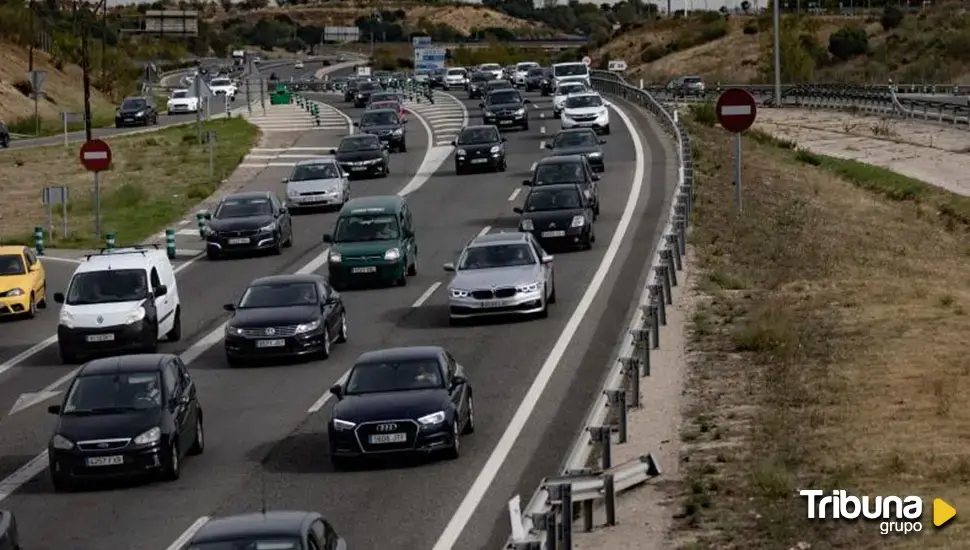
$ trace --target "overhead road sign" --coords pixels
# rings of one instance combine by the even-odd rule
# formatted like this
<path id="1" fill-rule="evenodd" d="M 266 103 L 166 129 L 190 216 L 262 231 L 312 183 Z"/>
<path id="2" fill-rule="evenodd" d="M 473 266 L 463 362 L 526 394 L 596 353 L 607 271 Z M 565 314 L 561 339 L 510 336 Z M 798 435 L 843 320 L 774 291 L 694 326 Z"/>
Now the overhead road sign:
<path id="1" fill-rule="evenodd" d="M 412 49 L 421 49 L 430 47 L 432 40 L 430 36 L 413 36 L 412 39 Z"/>
<path id="2" fill-rule="evenodd" d="M 99 172 L 107 170 L 111 166 L 112 156 L 110 146 L 105 141 L 98 139 L 93 139 L 84 143 L 80 150 L 80 162 L 88 171 L 95 172 Z"/>
<path id="3" fill-rule="evenodd" d="M 444 68 L 447 52 L 447 50 L 442 48 L 420 48 L 422 49 L 415 49 L 414 66 L 433 66 L 436 68 Z"/>
<path id="4" fill-rule="evenodd" d="M 624 72 L 628 67 L 627 63 L 623 60 L 611 60 L 608 64 L 608 71 L 615 72 Z"/>
<path id="5" fill-rule="evenodd" d="M 360 40 L 361 33 L 359 27 L 354 26 L 350 27 L 344 26 L 326 26 L 324 29 L 324 35 L 323 40 L 326 42 L 335 42 L 339 43 L 350 42 L 356 42 Z"/>
<path id="6" fill-rule="evenodd" d="M 150 10 L 145 12 L 145 27 L 144 32 L 150 34 L 176 36 L 197 36 L 199 32 L 198 25 L 198 12 L 193 10 Z"/>

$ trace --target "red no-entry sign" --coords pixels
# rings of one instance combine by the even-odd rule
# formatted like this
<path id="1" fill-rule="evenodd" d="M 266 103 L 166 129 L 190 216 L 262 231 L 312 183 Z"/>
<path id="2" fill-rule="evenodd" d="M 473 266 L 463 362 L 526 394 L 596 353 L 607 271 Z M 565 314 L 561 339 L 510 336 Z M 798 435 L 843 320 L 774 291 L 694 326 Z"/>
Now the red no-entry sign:
<path id="1" fill-rule="evenodd" d="M 106 142 L 99 139 L 92 139 L 83 144 L 80 150 L 80 162 L 88 171 L 95 172 L 105 171 L 110 167 L 112 156 L 110 147 Z"/>
<path id="2" fill-rule="evenodd" d="M 716 106 L 718 120 L 722 127 L 731 133 L 742 133 L 751 127 L 756 120 L 757 106 L 754 97 L 744 89 L 733 88 L 724 91 L 719 97 Z"/>

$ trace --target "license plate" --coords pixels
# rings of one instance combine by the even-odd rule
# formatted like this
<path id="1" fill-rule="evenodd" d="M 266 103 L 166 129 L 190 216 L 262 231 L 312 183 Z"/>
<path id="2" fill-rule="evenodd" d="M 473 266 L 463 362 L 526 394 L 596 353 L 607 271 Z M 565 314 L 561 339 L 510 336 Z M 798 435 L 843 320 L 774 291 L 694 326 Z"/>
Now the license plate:
<path id="1" fill-rule="evenodd" d="M 546 238 L 557 237 L 561 237 L 565 236 L 565 230 L 556 230 L 554 231 L 546 231 L 541 233 L 541 237 Z"/>
<path id="2" fill-rule="evenodd" d="M 355 267 L 351 269 L 351 273 L 375 273 L 377 269 L 376 266 L 366 266 L 364 267 Z"/>
<path id="3" fill-rule="evenodd" d="M 513 121 L 511 120 L 500 120 L 499 123 L 504 125 L 508 125 L 513 123 Z"/>
<path id="4" fill-rule="evenodd" d="M 256 340 L 256 348 L 262 348 L 285 347 L 285 339 L 273 339 L 271 340 Z"/>
<path id="5" fill-rule="evenodd" d="M 352 171 L 363 171 L 367 170 L 367 167 L 365 166 L 354 166 L 356 167 L 352 167 Z"/>
<path id="6" fill-rule="evenodd" d="M 231 238 L 227 240 L 230 245 L 244 244 L 248 244 L 250 242 L 249 238 Z"/>
<path id="7" fill-rule="evenodd" d="M 377 434 L 369 436 L 369 440 L 371 444 L 403 443 L 407 441 L 407 437 L 406 433 L 391 433 L 389 434 Z"/>
<path id="8" fill-rule="evenodd" d="M 86 342 L 106 342 L 115 340 L 115 336 L 112 332 L 107 334 L 98 334 L 90 335 L 86 336 Z"/>
<path id="9" fill-rule="evenodd" d="M 124 121 L 129 122 L 131 122 L 135 119 L 131 118 L 125 118 Z"/>
<path id="10" fill-rule="evenodd" d="M 473 164 L 482 164 L 488 162 L 488 159 L 480 158 L 478 159 L 472 159 L 471 162 Z"/>
<path id="11" fill-rule="evenodd" d="M 486 300 L 482 302 L 482 306 L 486 308 L 492 308 L 503 307 L 506 303 L 502 300 Z"/>
<path id="12" fill-rule="evenodd" d="M 86 464 L 93 467 L 100 466 L 122 465 L 124 462 L 124 457 L 119 455 L 120 456 L 112 456 L 90 457 L 86 458 Z"/>

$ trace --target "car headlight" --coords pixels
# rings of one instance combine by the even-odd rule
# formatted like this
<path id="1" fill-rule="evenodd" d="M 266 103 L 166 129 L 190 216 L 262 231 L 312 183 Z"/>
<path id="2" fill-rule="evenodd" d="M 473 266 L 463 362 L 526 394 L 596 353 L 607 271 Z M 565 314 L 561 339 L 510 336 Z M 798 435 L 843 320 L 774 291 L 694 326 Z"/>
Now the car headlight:
<path id="1" fill-rule="evenodd" d="M 342 261 L 342 257 L 340 253 L 331 251 L 329 255 L 329 261 L 332 263 L 339 263 Z"/>
<path id="2" fill-rule="evenodd" d="M 0 293 L 0 297 L 15 297 L 24 295 L 24 291 L 19 288 L 15 288 L 4 292 Z"/>
<path id="3" fill-rule="evenodd" d="M 458 289 L 450 289 L 451 297 L 456 298 L 466 298 L 470 296 L 470 291 Z"/>
<path id="4" fill-rule="evenodd" d="M 304 333 L 311 332 L 318 329 L 321 325 L 321 320 L 316 320 L 309 323 L 305 323 L 297 325 L 295 333 L 299 334 Z"/>
<path id="5" fill-rule="evenodd" d="M 51 440 L 51 444 L 55 449 L 64 450 L 70 450 L 74 448 L 74 443 L 70 440 L 59 434 L 55 434 Z"/>
<path id="6" fill-rule="evenodd" d="M 517 285 L 516 288 L 517 292 L 522 293 L 529 293 L 538 291 L 539 287 L 539 283 L 533 281 L 533 283 L 522 285 Z"/>
<path id="7" fill-rule="evenodd" d="M 467 152 L 466 150 L 462 149 L 457 149 L 456 154 L 456 156 L 466 156 Z"/>
<path id="8" fill-rule="evenodd" d="M 444 411 L 439 411 L 434 413 L 420 417 L 418 420 L 418 422 L 426 426 L 431 426 L 443 423 L 446 417 Z"/>
<path id="9" fill-rule="evenodd" d="M 516 109 L 515 114 L 517 116 L 523 116 L 525 113 L 525 109 L 523 108 L 521 108 L 517 110 Z"/>
<path id="10" fill-rule="evenodd" d="M 572 219 L 571 226 L 573 228 L 581 227 L 585 225 L 585 217 L 581 215 L 577 215 Z"/>
<path id="11" fill-rule="evenodd" d="M 299 196 L 299 192 L 294 189 L 288 187 L 287 192 L 287 196 L 290 197 L 295 197 Z"/>
<path id="12" fill-rule="evenodd" d="M 261 232 L 272 232 L 276 230 L 277 226 L 276 222 L 271 222 L 271 223 L 259 228 L 260 233 Z"/>
<path id="13" fill-rule="evenodd" d="M 490 153 L 495 154 L 499 153 L 501 149 L 500 146 L 496 145 L 497 146 L 492 146 L 490 149 Z"/>
<path id="14" fill-rule="evenodd" d="M 534 227 L 533 223 L 531 219 L 524 219 L 523 221 L 522 219 L 520 226 L 521 230 L 526 231 L 533 231 Z"/>
<path id="15" fill-rule="evenodd" d="M 401 256 L 399 248 L 392 248 L 387 250 L 384 255 L 384 259 L 390 261 L 398 260 Z"/>
<path id="16" fill-rule="evenodd" d="M 140 111 L 135 114 L 135 117 L 142 117 L 146 114 L 145 113 L 144 111 Z"/>
<path id="17" fill-rule="evenodd" d="M 495 116 L 493 112 L 487 110 L 485 111 L 484 112 L 484 116 L 487 117 L 491 117 Z"/>
<path id="18" fill-rule="evenodd" d="M 602 157 L 602 153 L 600 152 L 593 152 L 589 154 L 590 159 L 591 158 L 600 158 Z"/>
<path id="19" fill-rule="evenodd" d="M 356 423 L 351 422 L 343 420 L 337 418 L 333 418 L 332 421 L 334 428 L 340 431 L 346 431 L 354 429 L 356 427 Z"/>
<path id="20" fill-rule="evenodd" d="M 403 129 L 399 128 L 393 131 L 393 135 L 398 136 L 403 135 Z"/>
<path id="21" fill-rule="evenodd" d="M 134 438 L 134 443 L 138 445 L 148 445 L 158 443 L 161 438 L 161 431 L 159 427 L 153 427 Z"/>
<path id="22" fill-rule="evenodd" d="M 230 335 L 240 336 L 243 335 L 243 329 L 236 327 L 227 325 L 226 329 L 226 333 Z"/>
<path id="23" fill-rule="evenodd" d="M 145 317 L 146 312 L 144 307 L 139 307 L 134 310 L 128 313 L 125 319 L 125 324 L 131 324 L 142 321 Z"/>
<path id="24" fill-rule="evenodd" d="M 597 114 L 597 118 L 609 117 L 608 116 L 608 111 L 605 109 L 604 109 Z"/>
<path id="25" fill-rule="evenodd" d="M 75 328 L 73 322 L 74 318 L 73 314 L 69 311 L 62 308 L 59 319 L 59 324 L 69 329 Z"/>

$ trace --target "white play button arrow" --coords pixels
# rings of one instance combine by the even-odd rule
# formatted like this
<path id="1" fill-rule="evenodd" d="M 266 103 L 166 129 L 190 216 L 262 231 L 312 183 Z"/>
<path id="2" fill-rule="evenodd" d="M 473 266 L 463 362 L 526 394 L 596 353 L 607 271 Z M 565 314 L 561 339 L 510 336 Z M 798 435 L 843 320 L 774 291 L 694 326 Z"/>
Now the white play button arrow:
<path id="1" fill-rule="evenodd" d="M 27 393 L 20 395 L 8 414 L 9 416 L 50 399 L 60 394 L 60 391 L 39 391 L 41 392 Z"/>

